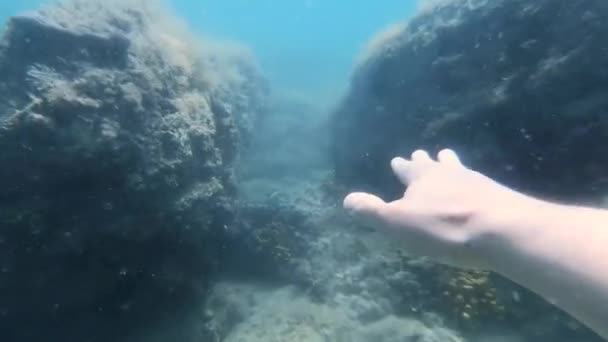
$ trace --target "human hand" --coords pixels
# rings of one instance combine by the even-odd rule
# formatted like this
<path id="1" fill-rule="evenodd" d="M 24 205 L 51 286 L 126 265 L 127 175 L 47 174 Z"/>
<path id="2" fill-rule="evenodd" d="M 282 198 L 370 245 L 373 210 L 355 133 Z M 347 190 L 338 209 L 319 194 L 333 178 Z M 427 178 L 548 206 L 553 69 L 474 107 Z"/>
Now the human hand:
<path id="1" fill-rule="evenodd" d="M 488 240 L 497 235 L 495 229 L 500 226 L 500 215 L 508 215 L 509 211 L 521 208 L 527 197 L 495 182 L 491 179 L 462 165 L 457 155 L 451 150 L 443 150 L 439 152 L 437 161 L 431 159 L 427 152 L 419 150 L 412 154 L 411 159 L 395 158 L 390 162 L 394 173 L 407 188 L 402 198 L 393 202 L 386 203 L 378 197 L 367 193 L 351 193 L 344 200 L 344 207 L 363 220 L 382 230 L 394 235 L 404 243 L 406 250 L 412 254 L 429 257 L 439 262 L 455 266 L 469 268 L 489 268 L 486 258 L 489 251 Z"/>

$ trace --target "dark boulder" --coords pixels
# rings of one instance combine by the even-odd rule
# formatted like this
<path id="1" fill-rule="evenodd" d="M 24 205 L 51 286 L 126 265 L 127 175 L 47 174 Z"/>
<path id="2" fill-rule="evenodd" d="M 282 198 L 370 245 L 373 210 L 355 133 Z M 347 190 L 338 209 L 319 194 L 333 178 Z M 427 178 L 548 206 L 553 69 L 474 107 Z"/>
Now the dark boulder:
<path id="1" fill-rule="evenodd" d="M 608 93 L 608 49 L 603 41 L 608 34 L 608 2 L 589 0 L 562 1 L 546 0 L 534 1 L 512 0 L 484 1 L 455 0 L 443 1 L 375 40 L 355 72 L 349 93 L 333 117 L 333 152 L 337 179 L 351 189 L 375 190 L 390 198 L 402 192 L 390 171 L 389 162 L 394 155 L 406 155 L 420 147 L 434 152 L 449 146 L 459 152 L 467 164 L 507 184 L 535 194 L 566 199 L 596 200 L 608 191 Z"/>
<path id="2" fill-rule="evenodd" d="M 169 15 L 148 1 L 68 1 L 10 19 L 0 42 L 0 293 L 0 330 L 5 341 L 61 340 L 66 341 L 106 341 L 126 335 L 140 323 L 150 325 L 153 319 L 174 315 L 182 305 L 204 291 L 210 274 L 221 261 L 223 240 L 233 221 L 235 193 L 233 163 L 254 119 L 263 109 L 266 85 L 249 56 L 237 48 L 195 39 Z"/>

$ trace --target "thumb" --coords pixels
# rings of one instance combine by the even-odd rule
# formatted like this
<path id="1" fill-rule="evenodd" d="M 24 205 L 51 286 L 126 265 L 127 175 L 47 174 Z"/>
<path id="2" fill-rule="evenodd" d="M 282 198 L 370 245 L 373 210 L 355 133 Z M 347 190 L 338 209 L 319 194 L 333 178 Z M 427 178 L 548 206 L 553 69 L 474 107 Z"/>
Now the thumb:
<path id="1" fill-rule="evenodd" d="M 385 224 L 387 220 L 387 214 L 388 204 L 378 197 L 367 193 L 362 193 L 356 192 L 348 195 L 344 200 L 343 205 L 346 210 L 357 217 L 372 225 Z"/>

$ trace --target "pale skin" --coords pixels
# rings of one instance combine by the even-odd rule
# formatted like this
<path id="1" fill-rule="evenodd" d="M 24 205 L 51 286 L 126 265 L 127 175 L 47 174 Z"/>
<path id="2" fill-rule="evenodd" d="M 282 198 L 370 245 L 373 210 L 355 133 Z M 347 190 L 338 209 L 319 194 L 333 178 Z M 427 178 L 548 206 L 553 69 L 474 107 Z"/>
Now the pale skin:
<path id="1" fill-rule="evenodd" d="M 407 188 L 401 199 L 387 203 L 375 195 L 364 193 L 351 193 L 344 200 L 344 207 L 362 220 L 399 239 L 406 250 L 412 254 L 429 257 L 439 262 L 458 267 L 490 270 L 498 273 L 537 293 L 608 340 L 608 211 L 591 208 L 547 202 L 515 191 L 463 165 L 454 151 L 446 149 L 439 152 L 435 161 L 427 152 L 420 150 L 414 152 L 409 160 L 398 157 L 392 160 L 391 166 L 396 176 Z"/>

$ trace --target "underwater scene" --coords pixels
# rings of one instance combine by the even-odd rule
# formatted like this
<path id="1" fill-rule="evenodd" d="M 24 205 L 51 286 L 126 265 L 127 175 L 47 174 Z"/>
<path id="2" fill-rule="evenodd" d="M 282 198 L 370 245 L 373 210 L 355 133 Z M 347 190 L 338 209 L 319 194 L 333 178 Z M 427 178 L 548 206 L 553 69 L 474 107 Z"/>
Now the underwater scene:
<path id="1" fill-rule="evenodd" d="M 0 342 L 492 342 L 599 342 L 608 339 L 608 213 L 608 99 L 608 2 L 601 0 L 398 0 L 369 1 L 319 0 L 6 0 L 0 3 L 0 296 Z"/>

